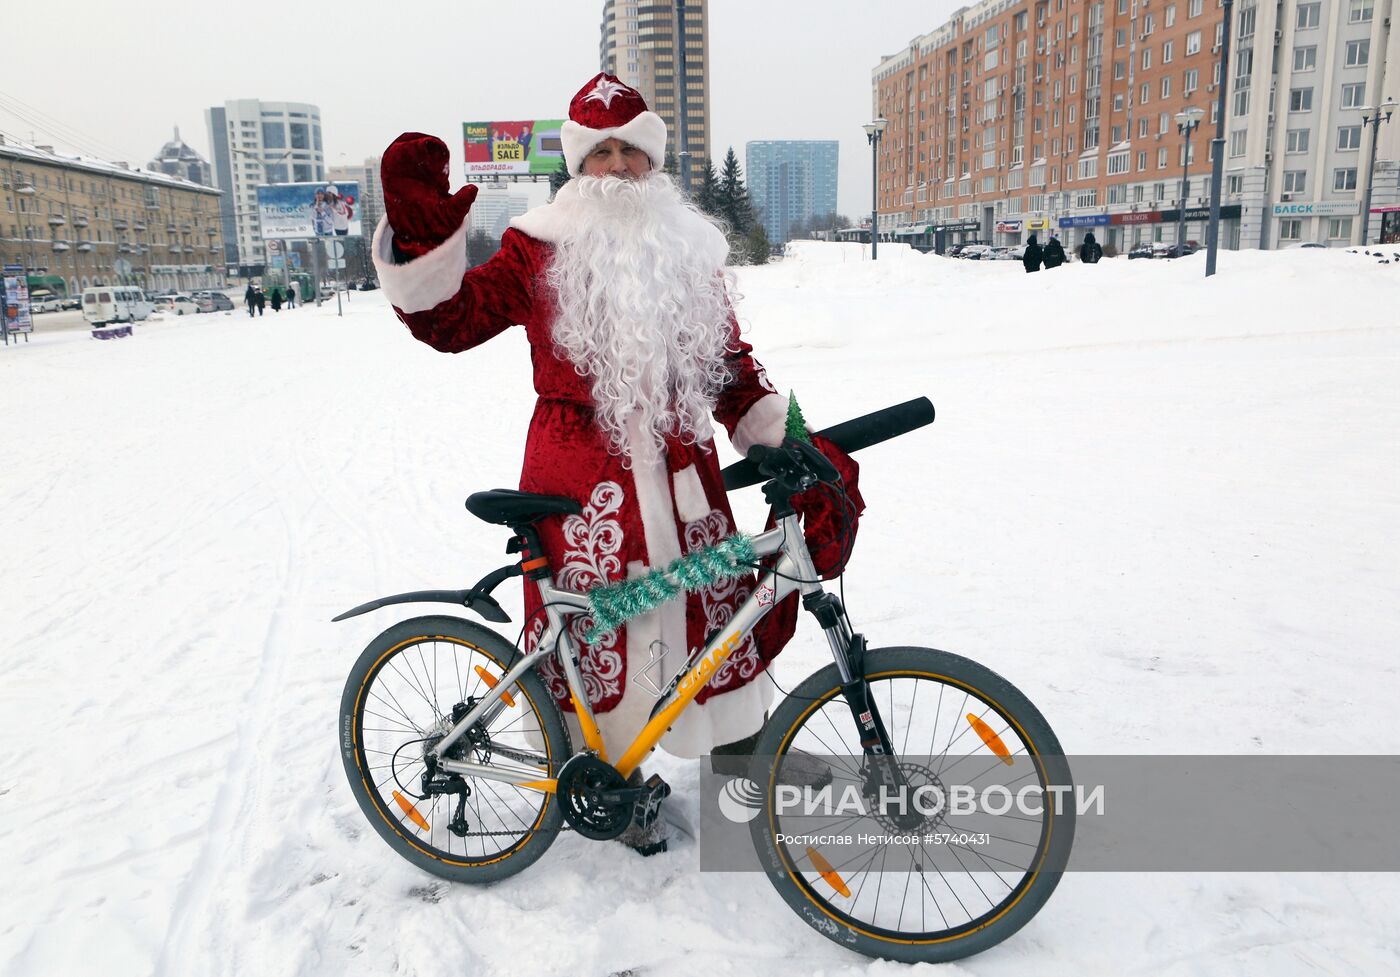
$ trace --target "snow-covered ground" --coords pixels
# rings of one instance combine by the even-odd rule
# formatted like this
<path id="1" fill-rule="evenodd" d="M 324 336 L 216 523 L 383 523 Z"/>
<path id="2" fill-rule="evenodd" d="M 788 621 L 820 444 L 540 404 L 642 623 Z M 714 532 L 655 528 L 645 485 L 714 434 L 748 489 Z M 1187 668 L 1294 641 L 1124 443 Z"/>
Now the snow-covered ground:
<path id="1" fill-rule="evenodd" d="M 18 977 L 157 975 L 896 974 L 907 968 L 862 959 L 816 937 L 759 877 L 698 873 L 693 843 L 648 860 L 567 834 L 528 872 L 485 890 L 451 886 L 416 872 L 370 832 L 344 783 L 333 730 L 342 680 L 360 648 L 408 607 L 330 625 L 331 616 L 368 598 L 409 589 L 465 586 L 502 561 L 505 537 L 461 508 L 471 490 L 515 484 L 531 400 L 527 348 L 518 330 L 455 358 L 414 343 L 378 294 L 353 293 L 343 319 L 332 304 L 248 320 L 242 312 L 143 324 L 132 339 L 104 343 L 62 332 L 0 351 L 0 618 L 6 635 L 0 717 L 0 972 Z M 1400 266 L 1336 252 L 1223 253 L 1219 277 L 1202 279 L 1204 255 L 1175 262 L 1115 260 L 1027 276 L 1014 263 L 961 263 L 883 247 L 879 263 L 861 262 L 859 247 L 819 246 L 741 277 L 750 338 L 779 388 L 794 387 L 815 426 L 924 394 L 938 406 L 936 425 L 861 455 L 867 511 L 846 589 L 853 620 L 875 644 L 929 644 L 968 654 L 1007 675 L 1038 703 L 1071 753 L 1399 753 L 1400 389 Z M 1400 879 L 1389 875 L 1078 875 L 1068 876 L 1042 913 L 1010 942 L 939 974 L 1392 974 L 1400 970 Z M 784 686 L 825 661 L 820 636 L 803 630 L 779 661 Z M 663 760 L 679 808 L 695 810 L 696 766 Z M 734 498 L 742 524 L 759 527 L 762 500 L 750 489 Z"/>

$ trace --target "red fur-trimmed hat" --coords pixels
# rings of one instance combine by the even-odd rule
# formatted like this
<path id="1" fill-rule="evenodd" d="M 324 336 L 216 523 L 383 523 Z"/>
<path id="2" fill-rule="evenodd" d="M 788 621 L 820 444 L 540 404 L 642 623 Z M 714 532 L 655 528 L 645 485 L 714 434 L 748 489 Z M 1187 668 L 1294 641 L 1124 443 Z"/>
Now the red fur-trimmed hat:
<path id="1" fill-rule="evenodd" d="M 569 118 L 561 126 L 561 139 L 567 167 L 571 177 L 581 174 L 583 161 L 589 151 L 608 138 L 616 138 L 639 148 L 647 154 L 655 170 L 664 167 L 667 132 L 665 124 L 659 116 L 649 110 L 641 94 L 612 75 L 599 73 L 579 90 L 570 103 Z"/>

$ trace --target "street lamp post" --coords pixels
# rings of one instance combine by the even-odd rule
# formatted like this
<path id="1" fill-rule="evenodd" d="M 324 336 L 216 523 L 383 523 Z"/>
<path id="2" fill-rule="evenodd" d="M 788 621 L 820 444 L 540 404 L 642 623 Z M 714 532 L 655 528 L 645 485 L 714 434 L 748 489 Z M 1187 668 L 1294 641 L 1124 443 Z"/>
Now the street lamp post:
<path id="1" fill-rule="evenodd" d="M 883 132 L 888 124 L 888 120 L 882 116 L 877 118 L 872 122 L 864 124 L 863 128 L 867 136 L 868 141 L 872 148 L 872 198 L 871 239 L 871 256 L 873 261 L 877 259 L 878 217 L 878 146 Z"/>
<path id="2" fill-rule="evenodd" d="M 1178 130 L 1184 137 L 1183 167 L 1176 247 L 1178 256 L 1184 256 L 1185 242 L 1185 217 L 1187 208 L 1190 154 L 1190 141 L 1192 132 L 1198 127 L 1205 113 L 1201 108 L 1189 107 L 1175 115 Z"/>
<path id="3" fill-rule="evenodd" d="M 1395 99 L 1388 99 L 1373 107 L 1362 109 L 1363 127 L 1371 127 L 1372 136 L 1367 175 L 1366 189 L 1362 209 L 1361 244 L 1364 248 L 1368 244 L 1369 218 L 1380 124 L 1382 121 L 1389 122 L 1398 104 Z"/>
<path id="4" fill-rule="evenodd" d="M 1223 0 L 1222 48 L 1218 67 L 1216 132 L 1212 142 L 1212 170 L 1210 194 L 1210 209 L 1207 238 L 1206 278 L 1215 275 L 1219 240 L 1219 228 L 1225 145 L 1224 131 L 1227 105 L 1227 83 L 1229 60 L 1232 10 L 1233 0 Z"/>

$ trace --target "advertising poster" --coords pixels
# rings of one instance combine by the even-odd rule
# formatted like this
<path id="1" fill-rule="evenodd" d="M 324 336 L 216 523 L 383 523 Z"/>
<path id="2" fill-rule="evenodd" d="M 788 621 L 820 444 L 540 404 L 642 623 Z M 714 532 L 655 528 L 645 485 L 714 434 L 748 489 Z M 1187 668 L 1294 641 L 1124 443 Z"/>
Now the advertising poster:
<path id="1" fill-rule="evenodd" d="M 3 273 L 5 328 L 8 333 L 29 333 L 33 331 L 33 323 L 29 301 L 29 295 L 27 278 L 23 267 L 19 265 L 4 265 Z"/>
<path id="2" fill-rule="evenodd" d="M 289 240 L 353 236 L 362 235 L 359 183 L 353 181 L 325 182 L 264 185 L 256 187 L 261 233 L 264 240 Z"/>
<path id="3" fill-rule="evenodd" d="M 464 122 L 464 155 L 467 180 L 485 175 L 549 174 L 557 170 L 563 157 L 560 129 L 563 120 L 550 120 Z"/>

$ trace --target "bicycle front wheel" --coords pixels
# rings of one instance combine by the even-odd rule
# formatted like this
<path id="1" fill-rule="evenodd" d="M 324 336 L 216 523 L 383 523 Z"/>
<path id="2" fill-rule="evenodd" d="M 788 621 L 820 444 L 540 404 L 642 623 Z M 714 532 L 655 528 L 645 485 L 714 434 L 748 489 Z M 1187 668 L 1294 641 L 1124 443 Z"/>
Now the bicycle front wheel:
<path id="1" fill-rule="evenodd" d="M 425 756 L 455 724 L 453 715 L 464 715 L 494 687 L 515 661 L 516 646 L 496 633 L 473 622 L 446 616 L 428 616 L 405 621 L 386 630 L 367 646 L 348 677 L 342 698 L 339 727 L 343 764 L 353 793 L 374 828 L 394 850 L 421 869 L 453 881 L 484 884 L 517 873 L 537 859 L 552 843 L 561 828 L 561 811 L 552 794 L 480 777 L 463 778 L 466 790 L 455 793 L 430 793 L 424 789 Z M 554 778 L 571 753 L 570 739 L 558 708 L 537 675 L 529 670 L 502 700 L 506 705 L 489 724 L 462 737 L 446 751 L 447 757 L 529 773 L 533 779 Z"/>
<path id="2" fill-rule="evenodd" d="M 882 761 L 865 755 L 835 664 L 807 678 L 777 709 L 758 740 L 752 773 L 761 807 L 751 826 L 753 841 L 770 880 L 797 915 L 828 939 L 867 955 L 908 962 L 942 962 L 973 955 L 1008 938 L 1036 914 L 1056 887 L 1069 855 L 1075 827 L 1070 772 L 1056 736 L 1034 705 L 1001 676 L 970 660 L 936 649 L 903 647 L 867 651 L 864 664 L 872 699 L 888 732 L 901 790 L 913 789 L 921 804 L 891 806 L 871 777 Z M 1042 800 L 992 817 L 984 807 L 921 802 L 969 788 L 975 797 L 995 782 L 998 796 L 1025 798 L 1027 788 Z M 831 773 L 828 806 L 795 803 L 791 785 L 810 781 L 815 762 Z"/>

